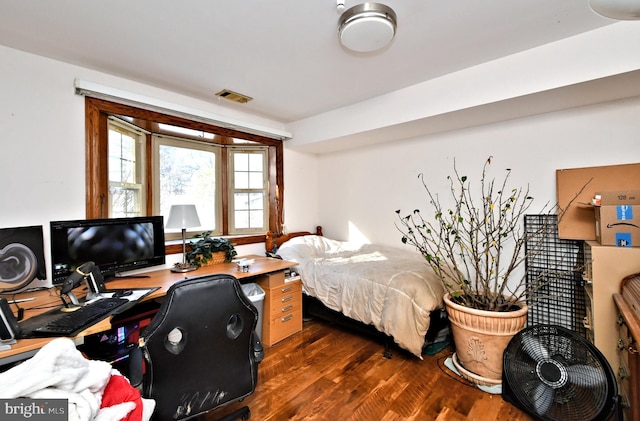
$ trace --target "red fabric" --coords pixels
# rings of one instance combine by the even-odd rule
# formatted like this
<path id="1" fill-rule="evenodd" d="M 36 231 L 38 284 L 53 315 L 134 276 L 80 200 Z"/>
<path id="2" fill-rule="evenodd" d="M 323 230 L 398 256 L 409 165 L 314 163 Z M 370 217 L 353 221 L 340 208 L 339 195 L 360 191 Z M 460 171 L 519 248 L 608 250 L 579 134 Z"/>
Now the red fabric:
<path id="1" fill-rule="evenodd" d="M 112 375 L 110 378 L 103 395 L 101 404 L 101 408 L 109 407 L 118 404 L 125 402 L 134 402 L 136 406 L 123 420 L 130 421 L 141 421 L 143 412 L 142 403 L 140 392 L 129 383 L 127 379 L 120 375 Z"/>

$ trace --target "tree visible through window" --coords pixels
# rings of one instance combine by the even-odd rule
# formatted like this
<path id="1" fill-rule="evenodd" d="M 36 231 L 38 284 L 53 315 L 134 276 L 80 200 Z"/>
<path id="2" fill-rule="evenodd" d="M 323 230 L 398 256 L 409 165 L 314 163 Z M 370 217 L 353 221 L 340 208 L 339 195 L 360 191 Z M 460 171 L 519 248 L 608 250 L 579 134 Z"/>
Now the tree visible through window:
<path id="1" fill-rule="evenodd" d="M 157 167 L 154 171 L 154 179 L 157 175 L 159 186 L 159 192 L 156 196 L 157 202 L 154 207 L 158 208 L 161 215 L 168 217 L 171 204 L 195 204 L 203 228 L 215 234 L 222 234 L 220 185 L 220 147 L 213 145 L 181 141 L 176 139 L 154 136 L 154 149 L 157 153 Z"/>

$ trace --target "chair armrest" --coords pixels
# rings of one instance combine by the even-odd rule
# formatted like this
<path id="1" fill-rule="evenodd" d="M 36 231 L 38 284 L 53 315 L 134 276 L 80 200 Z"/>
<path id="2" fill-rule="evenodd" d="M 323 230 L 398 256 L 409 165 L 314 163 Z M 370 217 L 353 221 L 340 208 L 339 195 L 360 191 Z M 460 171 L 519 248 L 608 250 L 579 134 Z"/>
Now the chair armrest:
<path id="1" fill-rule="evenodd" d="M 143 379 L 143 364 L 144 364 L 142 351 L 140 347 L 136 346 L 129 353 L 129 372 L 128 376 L 130 384 L 134 387 L 138 388 L 142 385 Z"/>

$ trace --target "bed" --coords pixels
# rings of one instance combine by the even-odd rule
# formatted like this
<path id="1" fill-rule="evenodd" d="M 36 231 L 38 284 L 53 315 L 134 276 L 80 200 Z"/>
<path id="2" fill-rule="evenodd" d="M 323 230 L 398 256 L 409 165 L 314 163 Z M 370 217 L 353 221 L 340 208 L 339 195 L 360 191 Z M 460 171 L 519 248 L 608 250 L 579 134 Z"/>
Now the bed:
<path id="1" fill-rule="evenodd" d="M 350 323 L 354 327 L 368 329 L 372 328 L 390 338 L 400 347 L 421 358 L 427 345 L 445 340 L 448 325 L 441 300 L 445 292 L 442 283 L 416 252 L 385 246 L 368 244 L 360 245 L 328 239 L 322 235 L 322 229 L 318 227 L 315 233 L 299 232 L 278 236 L 268 233 L 266 243 L 268 254 L 299 263 L 293 270 L 300 274 L 303 285 L 303 311 L 307 314 L 337 322 L 337 315 L 345 316 L 343 322 Z"/>

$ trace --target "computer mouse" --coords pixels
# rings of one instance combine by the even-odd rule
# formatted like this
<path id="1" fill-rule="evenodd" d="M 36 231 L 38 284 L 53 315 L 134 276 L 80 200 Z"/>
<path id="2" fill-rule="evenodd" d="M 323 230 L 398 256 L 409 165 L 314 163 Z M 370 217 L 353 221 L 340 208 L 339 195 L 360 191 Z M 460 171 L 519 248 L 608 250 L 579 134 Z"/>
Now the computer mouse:
<path id="1" fill-rule="evenodd" d="M 114 292 L 112 297 L 115 298 L 119 298 L 128 296 L 132 294 L 132 291 L 130 290 L 121 290 L 123 291 L 118 291 Z"/>

